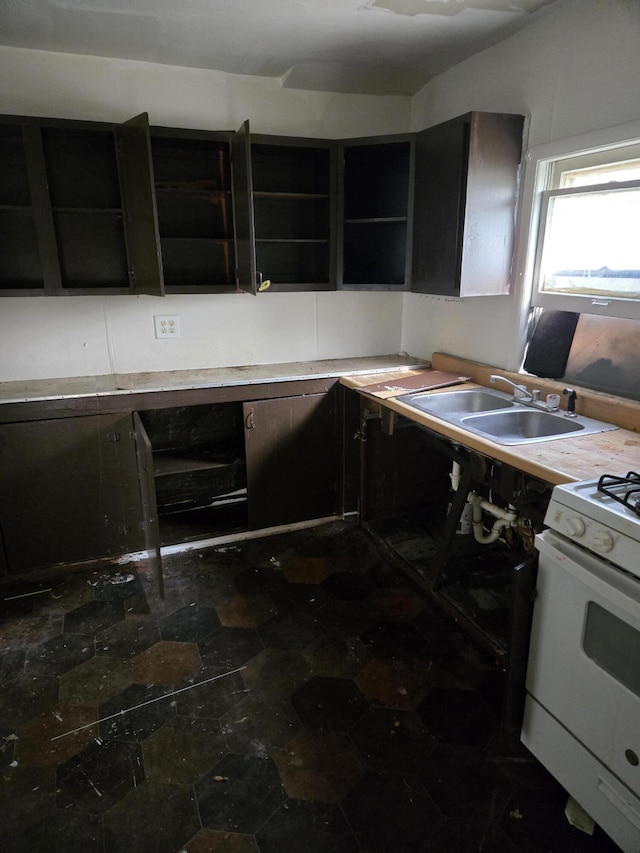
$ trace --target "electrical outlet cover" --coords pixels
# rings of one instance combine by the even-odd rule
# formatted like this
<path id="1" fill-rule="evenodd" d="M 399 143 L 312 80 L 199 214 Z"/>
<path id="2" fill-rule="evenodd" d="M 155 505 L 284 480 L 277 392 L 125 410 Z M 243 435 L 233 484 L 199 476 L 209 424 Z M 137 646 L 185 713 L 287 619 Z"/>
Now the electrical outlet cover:
<path id="1" fill-rule="evenodd" d="M 174 315 L 154 315 L 155 333 L 156 339 L 176 338 L 180 337 L 180 331 L 178 317 Z"/>

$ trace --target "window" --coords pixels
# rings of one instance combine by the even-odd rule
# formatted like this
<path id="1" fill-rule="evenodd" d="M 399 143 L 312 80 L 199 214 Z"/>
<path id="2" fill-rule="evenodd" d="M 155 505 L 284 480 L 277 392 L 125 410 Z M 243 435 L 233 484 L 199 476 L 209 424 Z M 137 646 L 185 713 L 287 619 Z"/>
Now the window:
<path id="1" fill-rule="evenodd" d="M 539 160 L 535 201 L 539 212 L 533 275 L 533 305 L 577 312 L 603 314 L 615 317 L 640 318 L 640 241 L 637 236 L 640 223 L 640 143 L 636 143 Z"/>

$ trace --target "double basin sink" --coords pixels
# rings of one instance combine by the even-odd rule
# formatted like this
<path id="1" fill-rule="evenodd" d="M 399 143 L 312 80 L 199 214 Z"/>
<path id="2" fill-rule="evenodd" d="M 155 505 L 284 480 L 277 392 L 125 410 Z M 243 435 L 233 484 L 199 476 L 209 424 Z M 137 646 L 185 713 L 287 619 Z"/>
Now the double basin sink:
<path id="1" fill-rule="evenodd" d="M 564 411 L 550 411 L 525 405 L 516 401 L 507 393 L 491 389 L 474 389 L 435 393 L 425 392 L 400 396 L 397 400 L 446 422 L 503 445 L 524 444 L 573 436 L 586 435 L 617 429 L 615 425 L 582 416 L 568 417 Z"/>

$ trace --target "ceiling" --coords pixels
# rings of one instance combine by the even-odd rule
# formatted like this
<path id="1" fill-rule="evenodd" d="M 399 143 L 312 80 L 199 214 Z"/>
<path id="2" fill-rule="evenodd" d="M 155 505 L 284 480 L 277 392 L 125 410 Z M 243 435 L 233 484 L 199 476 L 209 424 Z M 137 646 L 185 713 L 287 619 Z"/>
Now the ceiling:
<path id="1" fill-rule="evenodd" d="M 23 48 L 118 58 L 278 78 L 284 88 L 369 94 L 413 95 L 433 76 L 511 35 L 565 0 L 0 0 L 0 44 Z"/>

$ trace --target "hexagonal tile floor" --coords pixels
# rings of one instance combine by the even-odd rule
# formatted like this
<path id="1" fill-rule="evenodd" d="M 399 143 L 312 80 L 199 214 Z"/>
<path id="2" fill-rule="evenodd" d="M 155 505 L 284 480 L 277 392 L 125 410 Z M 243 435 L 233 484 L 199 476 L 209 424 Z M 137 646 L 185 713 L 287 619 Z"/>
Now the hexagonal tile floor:
<path id="1" fill-rule="evenodd" d="M 362 530 L 353 524 L 331 524 L 308 530 L 165 557 L 166 596 L 161 600 L 146 564 L 49 578 L 51 591 L 12 599 L 9 586 L 0 587 L 0 834 L 1 853 L 112 853 L 413 853 L 543 853 L 612 853 L 617 849 L 597 827 L 592 837 L 570 826 L 564 816 L 566 793 L 501 725 L 503 670 L 380 552 Z"/>

